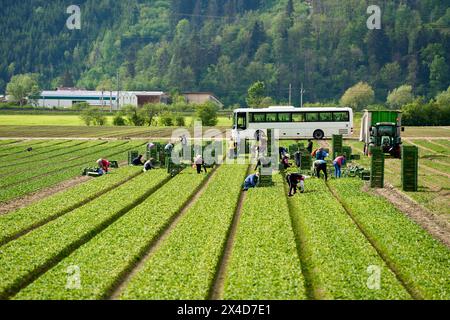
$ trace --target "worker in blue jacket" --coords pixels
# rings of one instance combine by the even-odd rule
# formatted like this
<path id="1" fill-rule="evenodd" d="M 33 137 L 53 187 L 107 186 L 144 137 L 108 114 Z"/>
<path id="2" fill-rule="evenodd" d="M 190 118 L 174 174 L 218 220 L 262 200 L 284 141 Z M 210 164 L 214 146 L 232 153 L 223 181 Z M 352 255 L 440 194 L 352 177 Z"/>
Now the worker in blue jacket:
<path id="1" fill-rule="evenodd" d="M 324 160 L 330 155 L 322 148 L 321 148 L 317 151 L 316 156 L 316 160 Z"/>
<path id="2" fill-rule="evenodd" d="M 255 173 L 255 174 L 250 175 L 245 179 L 244 184 L 244 191 L 248 191 L 249 188 L 254 188 L 257 186 L 259 179 L 260 174 L 259 173 Z"/>

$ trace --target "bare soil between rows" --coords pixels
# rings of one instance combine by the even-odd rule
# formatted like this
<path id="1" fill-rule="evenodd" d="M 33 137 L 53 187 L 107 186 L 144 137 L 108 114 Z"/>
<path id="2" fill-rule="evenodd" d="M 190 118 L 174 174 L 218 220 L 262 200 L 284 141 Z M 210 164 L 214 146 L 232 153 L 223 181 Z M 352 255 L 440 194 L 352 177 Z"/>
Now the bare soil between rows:
<path id="1" fill-rule="evenodd" d="M 23 208 L 32 204 L 38 201 L 46 198 L 65 190 L 76 186 L 85 182 L 89 180 L 90 178 L 86 176 L 80 176 L 63 182 L 59 184 L 33 193 L 1 204 L 0 209 L 0 215 L 6 214 L 13 211 Z"/>

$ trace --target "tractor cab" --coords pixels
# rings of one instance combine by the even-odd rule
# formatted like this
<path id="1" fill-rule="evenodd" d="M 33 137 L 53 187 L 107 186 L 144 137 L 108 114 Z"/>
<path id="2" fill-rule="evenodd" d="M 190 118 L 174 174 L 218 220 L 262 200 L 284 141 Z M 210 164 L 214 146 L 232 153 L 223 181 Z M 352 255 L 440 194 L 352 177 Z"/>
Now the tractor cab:
<path id="1" fill-rule="evenodd" d="M 370 142 L 373 145 L 382 147 L 384 153 L 388 153 L 395 157 L 399 157 L 400 153 L 401 138 L 398 132 L 398 128 L 396 123 L 376 123 L 375 126 L 371 127 Z"/>

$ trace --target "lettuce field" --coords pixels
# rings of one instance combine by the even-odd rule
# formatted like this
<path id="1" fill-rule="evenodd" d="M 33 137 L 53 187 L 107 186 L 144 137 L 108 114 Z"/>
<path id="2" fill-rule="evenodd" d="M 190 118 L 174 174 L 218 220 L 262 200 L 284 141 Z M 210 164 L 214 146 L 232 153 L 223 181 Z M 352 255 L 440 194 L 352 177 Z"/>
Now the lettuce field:
<path id="1" fill-rule="evenodd" d="M 142 172 L 142 168 L 126 166 L 128 150 L 144 151 L 147 141 L 65 140 L 44 140 L 22 141 L 12 139 L 0 141 L 0 258 L 0 299 L 23 300 L 93 300 L 97 299 L 150 300 L 419 300 L 450 300 L 450 248 L 387 199 L 369 190 L 362 180 L 354 178 L 332 179 L 327 182 L 308 176 L 305 193 L 289 197 L 284 172 L 275 172 L 272 185 L 242 191 L 243 180 L 254 168 L 243 164 L 222 164 L 199 175 L 189 166 L 172 178 L 163 168 Z M 426 147 L 421 153 L 425 170 L 448 172 L 448 141 L 438 141 L 432 145 L 417 140 L 417 145 Z M 118 161 L 121 167 L 100 178 L 84 178 L 79 181 L 82 168 L 92 166 L 99 157 Z M 387 179 L 395 175 L 395 166 L 389 162 L 387 168 Z M 421 205 L 420 198 L 413 198 Z"/>

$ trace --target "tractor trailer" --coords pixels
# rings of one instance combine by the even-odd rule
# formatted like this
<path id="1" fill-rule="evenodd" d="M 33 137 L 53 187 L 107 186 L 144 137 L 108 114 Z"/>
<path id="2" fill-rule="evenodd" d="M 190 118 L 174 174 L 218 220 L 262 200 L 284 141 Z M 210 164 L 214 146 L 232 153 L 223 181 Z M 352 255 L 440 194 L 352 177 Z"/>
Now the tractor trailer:
<path id="1" fill-rule="evenodd" d="M 401 147 L 402 143 L 401 136 L 401 132 L 404 130 L 401 126 L 401 111 L 371 111 L 365 110 L 362 120 L 361 126 L 360 141 L 364 142 L 364 152 L 366 156 L 370 154 L 370 147 L 381 147 L 384 153 L 388 153 L 395 158 L 401 158 Z"/>

